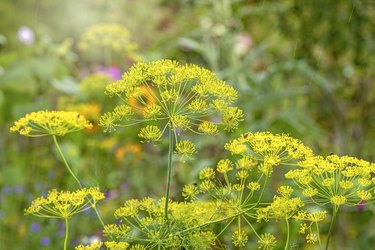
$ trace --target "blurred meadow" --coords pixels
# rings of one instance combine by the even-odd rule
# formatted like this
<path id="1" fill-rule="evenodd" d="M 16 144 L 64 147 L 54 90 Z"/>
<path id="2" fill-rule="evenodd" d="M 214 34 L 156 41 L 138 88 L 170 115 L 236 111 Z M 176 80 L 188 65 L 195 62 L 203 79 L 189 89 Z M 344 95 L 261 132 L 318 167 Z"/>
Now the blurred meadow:
<path id="1" fill-rule="evenodd" d="M 163 140 L 158 147 L 150 143 L 142 143 L 138 137 L 139 127 L 133 126 L 107 133 L 98 124 L 100 115 L 112 109 L 119 101 L 104 95 L 105 85 L 117 81 L 135 62 L 171 59 L 184 63 L 193 63 L 215 72 L 219 77 L 238 90 L 237 106 L 244 110 L 244 120 L 235 132 L 197 139 L 201 135 L 190 135 L 192 141 L 197 142 L 198 153 L 191 160 L 175 162 L 172 179 L 171 196 L 174 200 L 183 200 L 181 193 L 183 185 L 194 183 L 201 169 L 214 164 L 230 154 L 224 150 L 224 144 L 246 132 L 266 131 L 290 134 L 323 156 L 331 154 L 355 156 L 371 162 L 375 162 L 375 2 L 368 0 L 300 0 L 182 0 L 178 1 L 166 0 L 66 0 L 62 1 L 2 0 L 0 6 L 0 248 L 17 250 L 40 249 L 60 249 L 64 236 L 64 226 L 57 219 L 47 220 L 24 215 L 24 211 L 33 199 L 54 188 L 72 190 L 75 186 L 74 180 L 65 174 L 64 166 L 50 138 L 43 137 L 32 139 L 9 133 L 9 129 L 15 121 L 29 112 L 41 110 L 56 110 L 77 111 L 93 122 L 93 129 L 70 134 L 60 139 L 60 146 L 78 177 L 87 186 L 98 186 L 107 196 L 99 208 L 105 221 L 114 221 L 113 212 L 129 198 L 158 197 L 164 195 L 166 163 L 168 145 Z M 375 244 L 375 207 L 370 206 L 343 208 L 333 239 L 333 249 L 372 249 Z M 90 210 L 87 215 L 72 219 L 70 238 L 73 245 L 90 242 L 101 237 L 100 224 Z M 315 249 L 307 247 L 300 248 L 297 242 L 293 242 L 290 249 Z M 250 243 L 246 249 L 257 249 Z M 273 181 L 277 185 L 277 175 Z"/>

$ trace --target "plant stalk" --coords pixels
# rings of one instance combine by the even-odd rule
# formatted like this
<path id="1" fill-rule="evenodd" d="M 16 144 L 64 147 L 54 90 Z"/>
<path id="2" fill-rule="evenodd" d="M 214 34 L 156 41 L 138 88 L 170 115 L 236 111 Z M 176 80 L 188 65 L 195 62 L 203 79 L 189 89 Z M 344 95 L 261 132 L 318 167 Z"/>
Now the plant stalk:
<path id="1" fill-rule="evenodd" d="M 290 228 L 288 219 L 286 219 L 287 234 L 286 244 L 285 245 L 284 250 L 288 250 L 289 241 L 290 235 Z"/>
<path id="2" fill-rule="evenodd" d="M 174 134 L 171 128 L 169 131 L 168 138 L 169 136 L 168 141 L 169 146 L 168 153 L 168 163 L 167 168 L 168 166 L 167 175 L 167 180 L 165 196 L 165 204 L 164 217 L 165 221 L 168 221 L 168 211 L 169 197 L 170 191 L 171 177 L 172 167 L 173 149 L 173 136 Z"/>
<path id="3" fill-rule="evenodd" d="M 64 250 L 68 249 L 67 248 L 68 240 L 69 229 L 68 218 L 65 218 L 65 235 L 64 246 Z"/>
<path id="4" fill-rule="evenodd" d="M 76 181 L 78 184 L 81 189 L 82 187 L 82 186 L 80 182 L 76 176 L 73 172 L 64 156 L 58 143 L 55 135 L 52 136 L 57 149 L 67 169 L 72 176 Z"/>
<path id="5" fill-rule="evenodd" d="M 55 135 L 52 136 L 56 147 L 66 167 L 68 171 L 71 175 L 76 181 L 81 189 L 83 188 L 82 184 L 81 183 L 72 170 L 69 165 L 66 159 L 63 154 L 59 145 L 57 139 Z M 90 200 L 89 202 L 91 206 L 94 210 L 100 222 L 104 229 L 104 223 L 94 203 Z"/>
<path id="6" fill-rule="evenodd" d="M 331 221 L 329 230 L 327 240 L 325 249 L 328 250 L 330 240 L 334 226 L 337 218 L 338 208 L 339 207 L 335 206 L 333 208 L 333 212 L 332 219 Z"/>

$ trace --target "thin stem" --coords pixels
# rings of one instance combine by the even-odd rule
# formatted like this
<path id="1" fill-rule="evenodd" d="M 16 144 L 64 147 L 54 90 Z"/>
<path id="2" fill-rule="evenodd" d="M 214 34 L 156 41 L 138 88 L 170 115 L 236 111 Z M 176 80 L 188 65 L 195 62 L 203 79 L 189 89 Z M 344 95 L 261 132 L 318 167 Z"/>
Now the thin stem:
<path id="1" fill-rule="evenodd" d="M 169 143 L 168 159 L 168 163 L 167 168 L 168 166 L 167 175 L 167 183 L 165 195 L 165 208 L 164 215 L 165 221 L 168 221 L 168 208 L 169 198 L 171 179 L 172 166 L 173 150 L 173 140 L 174 134 L 172 130 L 174 128 L 170 128 L 168 135 L 169 139 L 168 145 Z"/>
<path id="2" fill-rule="evenodd" d="M 94 210 L 103 228 L 104 228 L 104 223 L 99 213 L 99 212 L 96 207 L 95 204 L 94 204 L 90 201 L 91 206 Z"/>
<path id="3" fill-rule="evenodd" d="M 53 135 L 53 140 L 58 151 L 68 171 L 76 181 L 81 189 L 83 188 L 81 183 L 74 173 L 73 172 L 64 156 L 58 143 L 57 139 L 55 135 Z M 100 222 L 104 229 L 104 223 L 94 203 L 90 200 L 89 202 L 91 206 L 94 210 Z"/>
<path id="4" fill-rule="evenodd" d="M 65 218 L 65 235 L 64 246 L 64 250 L 68 249 L 67 248 L 68 240 L 69 229 L 68 218 Z"/>
<path id="5" fill-rule="evenodd" d="M 287 250 L 288 248 L 289 243 L 290 231 L 289 223 L 288 219 L 286 219 L 287 233 L 287 237 L 285 246 L 284 250 Z"/>
<path id="6" fill-rule="evenodd" d="M 66 167 L 69 172 L 79 185 L 80 188 L 82 188 L 82 186 L 80 182 L 71 169 L 64 156 L 62 152 L 58 143 L 55 135 L 51 136 L 53 137 L 54 142 L 61 157 Z"/>
<path id="7" fill-rule="evenodd" d="M 319 245 L 319 249 L 322 249 L 321 241 L 320 236 L 319 226 L 317 222 L 315 222 L 316 226 L 317 233 Z"/>
<path id="8" fill-rule="evenodd" d="M 327 239 L 326 245 L 325 249 L 328 250 L 330 238 L 331 238 L 332 233 L 336 220 L 338 211 L 338 207 L 336 206 L 334 206 L 333 209 L 333 213 L 330 226 Z"/>
<path id="9" fill-rule="evenodd" d="M 265 179 L 261 193 L 255 206 L 257 206 L 260 202 L 263 195 L 268 182 L 269 177 L 266 175 L 265 176 L 266 179 Z"/>

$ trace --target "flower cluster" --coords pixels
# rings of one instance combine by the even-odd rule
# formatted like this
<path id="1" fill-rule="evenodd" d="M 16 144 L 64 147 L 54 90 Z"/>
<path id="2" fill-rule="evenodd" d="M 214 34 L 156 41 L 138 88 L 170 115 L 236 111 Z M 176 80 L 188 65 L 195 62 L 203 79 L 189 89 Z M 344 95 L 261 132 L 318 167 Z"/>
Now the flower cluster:
<path id="1" fill-rule="evenodd" d="M 275 196 L 272 203 L 268 206 L 264 208 L 257 209 L 257 221 L 260 222 L 263 220 L 268 221 L 270 218 L 286 220 L 291 218 L 299 212 L 300 212 L 304 205 L 303 201 L 299 197 L 293 198 L 290 197 L 293 191 L 294 191 L 292 187 L 288 186 L 281 186 L 277 191 L 279 194 L 279 196 Z"/>
<path id="2" fill-rule="evenodd" d="M 232 131 L 237 128 L 239 123 L 243 118 L 243 111 L 230 105 L 237 99 L 237 91 L 223 81 L 216 78 L 215 74 L 205 69 L 192 64 L 182 65 L 175 61 L 169 60 L 161 60 L 148 63 L 141 62 L 134 65 L 123 75 L 122 79 L 107 86 L 105 93 L 110 96 L 118 96 L 125 104 L 117 107 L 113 111 L 105 113 L 100 119 L 100 123 L 107 131 L 120 127 L 124 127 L 142 123 L 147 124 L 139 131 L 139 136 L 147 141 L 157 141 L 168 128 L 173 132 L 177 138 L 179 131 L 192 131 L 198 134 L 216 134 L 221 126 L 226 131 Z M 195 152 L 194 146 L 185 141 L 175 151 L 186 156 Z"/>
<path id="3" fill-rule="evenodd" d="M 58 136 L 62 136 L 68 133 L 91 128 L 92 124 L 81 115 L 77 112 L 55 111 L 39 111 L 30 113 L 16 121 L 10 129 L 11 132 L 18 132 L 22 135 L 32 137 L 37 137 L 51 135 Z"/>
<path id="4" fill-rule="evenodd" d="M 273 134 L 269 132 L 262 132 L 250 133 L 250 132 L 242 135 L 240 138 L 233 140 L 225 145 L 225 148 L 230 151 L 234 155 L 239 155 L 244 156 L 251 155 L 254 159 L 263 162 L 259 166 L 259 170 L 268 175 L 272 173 L 272 167 L 284 164 L 287 164 L 294 160 L 300 160 L 313 155 L 312 150 L 304 145 L 302 142 L 287 135 L 283 134 Z"/>
<path id="5" fill-rule="evenodd" d="M 125 51 L 129 52 L 133 51 L 137 48 L 136 44 L 132 43 L 130 40 L 130 34 L 128 30 L 120 24 L 112 23 L 105 23 L 101 24 L 96 24 L 90 27 L 84 32 L 78 45 L 81 50 L 86 50 L 92 47 L 102 47 L 111 48 L 116 51 Z"/>
<path id="6" fill-rule="evenodd" d="M 93 206 L 100 200 L 104 199 L 104 194 L 100 192 L 98 188 L 84 188 L 73 192 L 65 191 L 57 191 L 56 189 L 49 191 L 47 197 L 40 197 L 36 199 L 32 202 L 31 206 L 25 210 L 26 214 L 32 214 L 36 216 L 50 218 L 58 218 L 67 219 L 76 214 L 86 210 Z"/>
<path id="7" fill-rule="evenodd" d="M 375 169 L 375 165 L 366 161 L 352 157 L 346 156 L 340 157 L 336 155 L 331 155 L 324 157 L 318 156 L 310 157 L 298 163 L 298 168 L 289 171 L 284 177 L 294 180 L 298 186 L 302 187 L 304 196 L 308 197 L 315 203 L 320 205 L 331 204 L 336 207 L 343 205 L 357 205 L 364 201 L 370 203 L 374 201 L 375 179 L 374 180 Z"/>
<path id="8" fill-rule="evenodd" d="M 201 226 L 212 220 L 216 219 L 221 215 L 222 207 L 220 203 L 200 202 L 169 202 L 169 219 L 166 223 L 164 216 L 164 198 L 157 201 L 151 198 L 144 198 L 141 200 L 134 199 L 126 201 L 124 205 L 116 210 L 114 214 L 116 219 L 120 219 L 123 224 L 118 225 L 112 224 L 106 225 L 103 233 L 106 237 L 117 242 L 135 242 L 140 236 L 144 242 L 142 246 L 148 249 L 159 246 L 163 249 L 174 249 L 182 246 L 187 249 L 207 249 L 215 242 L 215 234 L 206 227 Z"/>

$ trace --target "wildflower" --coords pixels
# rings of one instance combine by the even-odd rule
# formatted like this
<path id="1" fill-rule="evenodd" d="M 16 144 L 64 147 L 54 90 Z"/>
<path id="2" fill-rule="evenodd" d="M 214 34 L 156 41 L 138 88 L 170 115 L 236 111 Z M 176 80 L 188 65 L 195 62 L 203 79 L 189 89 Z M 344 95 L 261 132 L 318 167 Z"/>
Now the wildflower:
<path id="1" fill-rule="evenodd" d="M 62 136 L 68 133 L 78 131 L 86 128 L 90 128 L 93 126 L 83 116 L 76 112 L 54 111 L 40 111 L 34 112 L 28 114 L 24 117 L 15 122 L 13 126 L 10 129 L 11 132 L 19 132 L 21 135 L 33 137 L 48 136 L 46 135 Z"/>
<path id="2" fill-rule="evenodd" d="M 208 221 L 217 219 L 220 214 L 220 204 L 209 202 L 178 202 L 170 201 L 168 210 L 169 216 L 168 223 L 165 223 L 164 214 L 164 206 L 165 198 L 156 201 L 148 197 L 141 200 L 129 200 L 121 207 L 115 211 L 115 217 L 121 219 L 121 225 L 116 225 L 112 224 L 106 226 L 104 232 L 106 236 L 113 237 L 115 241 L 125 238 L 129 242 L 137 241 L 140 237 L 151 244 L 160 245 L 166 248 L 174 246 L 181 247 L 188 249 L 208 249 L 210 245 L 214 243 L 216 236 L 206 227 L 195 227 Z M 130 246 L 131 249 L 136 246 Z M 189 187 L 184 190 L 192 188 Z"/>
<path id="3" fill-rule="evenodd" d="M 35 35 L 33 31 L 33 30 L 26 26 L 22 26 L 18 31 L 18 38 L 20 42 L 28 46 L 34 44 L 35 40 Z"/>
<path id="4" fill-rule="evenodd" d="M 199 179 L 204 180 L 209 179 L 213 179 L 215 177 L 215 173 L 213 169 L 211 168 L 205 168 L 201 170 L 199 174 Z"/>
<path id="5" fill-rule="evenodd" d="M 126 236 L 128 233 L 130 229 L 129 227 L 123 224 L 119 225 L 113 224 L 109 224 L 104 226 L 103 235 L 109 237 L 113 238 L 120 239 Z"/>
<path id="6" fill-rule="evenodd" d="M 313 222 L 317 222 L 322 221 L 326 218 L 327 212 L 325 211 L 318 211 L 310 213 L 308 213 L 304 211 L 301 211 L 296 215 L 293 217 L 297 220 L 301 220 Z"/>
<path id="7" fill-rule="evenodd" d="M 137 214 L 140 207 L 140 205 L 139 201 L 135 199 L 132 199 L 125 202 L 124 206 L 123 206 L 115 211 L 115 216 L 116 218 L 127 217 L 135 217 Z"/>
<path id="8" fill-rule="evenodd" d="M 195 198 L 198 193 L 199 195 L 199 190 L 196 185 L 190 184 L 185 186 L 184 187 L 182 192 L 182 196 L 186 199 L 193 199 Z"/>
<path id="9" fill-rule="evenodd" d="M 257 161 L 251 156 L 245 156 L 236 161 L 236 167 L 237 169 L 241 169 L 252 170 L 256 165 L 257 167 Z"/>
<path id="10" fill-rule="evenodd" d="M 131 245 L 130 250 L 146 250 L 146 247 L 142 245 L 138 244 L 132 246 Z"/>
<path id="11" fill-rule="evenodd" d="M 124 250 L 128 248 L 129 247 L 129 243 L 125 242 L 118 242 L 110 241 L 108 242 L 104 242 L 104 244 L 107 248 L 109 250 Z"/>
<path id="12" fill-rule="evenodd" d="M 49 245 L 51 241 L 49 237 L 42 237 L 40 240 L 40 244 L 43 246 L 45 246 Z"/>
<path id="13" fill-rule="evenodd" d="M 248 236 L 247 235 L 244 231 L 236 230 L 232 235 L 232 241 L 235 246 L 240 247 L 241 247 L 245 246 L 248 240 Z"/>
<path id="14" fill-rule="evenodd" d="M 218 128 L 216 124 L 212 122 L 206 121 L 204 121 L 199 125 L 198 130 L 198 131 L 208 135 L 214 135 L 218 133 Z"/>
<path id="15" fill-rule="evenodd" d="M 112 23 L 105 23 L 101 24 L 96 24 L 89 27 L 82 35 L 78 45 L 81 50 L 87 50 L 90 48 L 94 48 L 101 47 L 110 48 L 115 51 L 120 52 L 124 51 L 129 53 L 136 49 L 136 45 L 130 41 L 130 34 L 128 30 L 120 24 Z"/>
<path id="16" fill-rule="evenodd" d="M 110 77 L 111 79 L 116 80 L 120 80 L 122 74 L 121 69 L 116 66 L 113 65 L 109 67 L 101 66 L 97 67 L 95 70 L 96 73 L 103 74 Z"/>
<path id="17" fill-rule="evenodd" d="M 226 159 L 224 160 L 220 160 L 217 165 L 217 171 L 221 173 L 226 173 L 232 170 L 233 170 L 233 164 L 230 160 Z"/>
<path id="18" fill-rule="evenodd" d="M 315 156 L 309 157 L 298 163 L 299 168 L 289 171 L 284 177 L 294 180 L 302 190 L 304 196 L 311 197 L 312 201 L 318 204 L 325 204 L 330 203 L 337 207 L 344 205 L 356 205 L 362 200 L 373 200 L 371 193 L 373 189 L 372 180 L 372 176 L 375 172 L 374 165 L 366 161 L 352 157 L 346 156 L 329 155 L 325 158 L 321 156 Z"/>
<path id="19" fill-rule="evenodd" d="M 283 186 L 278 189 L 278 193 L 282 196 L 275 196 L 272 203 L 266 207 L 257 209 L 257 221 L 259 222 L 263 220 L 268 220 L 269 218 L 280 219 L 288 219 L 299 213 L 304 204 L 300 198 L 290 198 L 291 193 L 292 195 L 293 189 L 287 186 Z"/>
<path id="20" fill-rule="evenodd" d="M 268 233 L 267 233 L 260 235 L 260 239 L 258 241 L 259 246 L 258 249 L 268 250 L 272 250 L 276 245 L 276 238 L 272 235 Z"/>
<path id="21" fill-rule="evenodd" d="M 216 134 L 220 126 L 227 130 L 233 131 L 242 119 L 243 113 L 238 108 L 229 106 L 237 99 L 237 92 L 231 87 L 224 82 L 216 78 L 215 74 L 205 69 L 192 64 L 182 65 L 175 61 L 167 60 L 161 60 L 148 63 L 140 62 L 132 66 L 128 72 L 124 73 L 121 80 L 107 86 L 105 93 L 110 96 L 119 96 L 125 105 L 130 107 L 133 112 L 121 117 L 107 114 L 102 117 L 100 124 L 108 130 L 115 127 L 124 126 L 129 126 L 140 123 L 151 124 L 146 126 L 153 126 L 160 125 L 164 129 L 159 128 L 163 133 L 168 126 L 170 132 L 177 129 L 188 130 L 198 134 Z M 225 107 L 219 110 L 212 105 L 219 100 L 225 103 Z M 214 115 L 222 118 L 216 122 L 210 121 L 206 119 Z M 123 123 L 121 118 L 125 118 Z M 140 113 L 141 117 L 137 117 Z"/>
<path id="22" fill-rule="evenodd" d="M 39 223 L 33 223 L 30 227 L 31 231 L 34 232 L 39 232 L 41 229 L 41 227 Z"/>
<path id="23" fill-rule="evenodd" d="M 178 142 L 176 146 L 176 153 L 180 155 L 185 158 L 191 158 L 191 154 L 192 155 L 197 152 L 196 151 L 195 145 L 190 141 L 188 140 L 182 140 Z"/>
<path id="24" fill-rule="evenodd" d="M 250 182 L 249 184 L 248 182 L 247 188 L 250 190 L 254 192 L 255 191 L 260 189 L 260 184 L 257 182 Z"/>
<path id="25" fill-rule="evenodd" d="M 99 191 L 98 188 L 84 188 L 73 192 L 65 191 L 57 191 L 56 189 L 49 191 L 46 198 L 42 197 L 35 199 L 32 203 L 30 207 L 25 210 L 26 214 L 32 214 L 36 216 L 42 217 L 53 218 L 61 218 L 65 219 L 69 218 L 75 214 L 82 212 L 88 209 L 92 206 L 96 204 L 96 202 L 104 198 L 104 194 Z"/>
<path id="26" fill-rule="evenodd" d="M 75 250 L 98 250 L 102 247 L 103 243 L 101 242 L 94 242 L 90 244 L 85 246 L 81 245 L 75 247 Z"/>
<path id="27" fill-rule="evenodd" d="M 138 135 L 140 138 L 144 138 L 147 141 L 156 141 L 160 139 L 162 135 L 162 133 L 158 127 L 156 126 L 154 126 L 150 125 L 152 126 L 147 126 L 141 129 Z"/>
<path id="28" fill-rule="evenodd" d="M 311 234 L 307 234 L 306 238 L 306 242 L 311 244 L 315 244 L 318 240 L 318 238 L 317 234 L 313 233 Z"/>
<path id="29" fill-rule="evenodd" d="M 249 168 L 257 165 L 257 161 L 261 161 L 263 163 L 258 165 L 258 170 L 266 175 L 270 175 L 272 172 L 272 167 L 282 164 L 288 164 L 294 160 L 304 159 L 309 156 L 313 155 L 311 149 L 305 146 L 298 140 L 290 137 L 284 134 L 273 134 L 269 132 L 262 132 L 250 133 L 250 132 L 244 134 L 240 137 L 226 144 L 225 148 L 235 155 L 240 155 L 244 157 L 251 157 L 246 162 Z M 245 164 L 244 160 L 240 164 Z"/>

